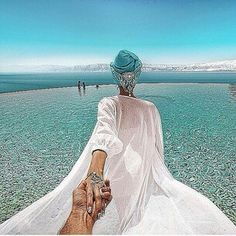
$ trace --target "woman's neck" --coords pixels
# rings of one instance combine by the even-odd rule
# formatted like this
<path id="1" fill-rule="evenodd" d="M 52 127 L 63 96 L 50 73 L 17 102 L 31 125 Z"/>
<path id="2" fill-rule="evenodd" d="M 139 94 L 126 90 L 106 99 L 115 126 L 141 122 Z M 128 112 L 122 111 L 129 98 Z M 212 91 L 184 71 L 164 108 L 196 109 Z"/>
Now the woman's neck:
<path id="1" fill-rule="evenodd" d="M 124 90 L 120 88 L 120 95 L 129 96 L 129 93 L 124 91 Z M 135 97 L 132 91 L 131 96 L 131 97 Z"/>

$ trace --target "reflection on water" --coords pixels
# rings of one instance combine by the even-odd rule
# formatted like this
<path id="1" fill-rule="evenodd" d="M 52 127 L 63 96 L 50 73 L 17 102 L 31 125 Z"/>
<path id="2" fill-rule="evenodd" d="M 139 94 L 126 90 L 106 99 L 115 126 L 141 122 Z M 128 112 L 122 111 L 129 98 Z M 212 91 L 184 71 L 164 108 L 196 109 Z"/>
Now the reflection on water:
<path id="1" fill-rule="evenodd" d="M 236 84 L 229 84 L 228 89 L 229 87 L 229 94 L 230 98 L 232 101 L 236 101 Z"/>
<path id="2" fill-rule="evenodd" d="M 86 88 L 78 88 L 78 93 L 80 97 L 83 96 L 87 95 L 86 94 Z"/>
<path id="3" fill-rule="evenodd" d="M 80 83 L 79 82 L 77 88 L 78 86 L 78 93 L 80 97 L 85 96 L 86 96 L 86 89 L 90 89 L 94 86 L 88 86 L 87 88 L 84 82 L 82 87 L 81 85 L 80 87 Z M 98 85 L 99 84 L 95 85 L 96 90 L 97 90 L 101 87 Z"/>

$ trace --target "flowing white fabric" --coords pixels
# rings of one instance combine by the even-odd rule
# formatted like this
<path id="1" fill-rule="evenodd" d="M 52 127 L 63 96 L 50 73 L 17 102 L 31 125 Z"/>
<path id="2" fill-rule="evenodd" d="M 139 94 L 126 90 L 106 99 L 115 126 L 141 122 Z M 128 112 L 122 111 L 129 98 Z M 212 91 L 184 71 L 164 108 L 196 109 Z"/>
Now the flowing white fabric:
<path id="1" fill-rule="evenodd" d="M 164 150 L 161 118 L 158 110 L 152 102 L 122 95 L 104 97 L 98 105 L 97 123 L 89 140 L 80 157 L 67 177 L 52 191 L 12 217 L 0 225 L 0 234 L 58 234 L 70 213 L 72 204 L 72 191 L 86 176 L 92 156 L 92 150 L 101 149 L 108 153 L 104 169 L 105 177 L 110 178 L 113 199 L 106 209 L 106 215 L 96 222 L 93 229 L 93 234 L 236 234 L 236 227 L 219 208 L 207 198 L 193 189 L 174 179 L 164 163 Z"/>

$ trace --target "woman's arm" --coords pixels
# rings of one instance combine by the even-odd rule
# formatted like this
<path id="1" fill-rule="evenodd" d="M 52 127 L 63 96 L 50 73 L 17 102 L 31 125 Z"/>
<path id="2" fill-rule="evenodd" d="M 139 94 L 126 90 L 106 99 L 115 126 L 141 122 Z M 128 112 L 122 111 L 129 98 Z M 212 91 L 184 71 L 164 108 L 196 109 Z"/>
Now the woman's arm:
<path id="1" fill-rule="evenodd" d="M 105 151 L 99 149 L 92 151 L 92 160 L 91 160 L 87 175 L 92 172 L 94 172 L 99 176 L 102 178 L 103 178 L 104 167 L 107 155 Z M 89 177 L 86 179 L 87 185 L 87 210 L 89 214 L 93 211 L 94 199 L 94 191 L 93 187 L 91 183 L 91 177 Z M 99 209 L 95 209 L 100 213 L 103 209 L 105 209 L 105 204 L 106 202 L 103 198 L 102 200 L 102 204 L 100 208 Z"/>
<path id="2" fill-rule="evenodd" d="M 98 150 L 94 150 L 92 154 L 92 158 L 87 175 L 92 172 L 94 172 L 99 176 L 103 178 L 104 167 L 107 155 L 105 151 L 97 149 Z M 87 182 L 88 182 L 87 193 L 87 207 L 88 213 L 91 213 L 93 210 L 93 201 L 94 203 L 93 196 L 93 189 L 91 183 L 91 179 L 92 178 L 88 177 Z M 100 212 L 105 208 L 105 206 L 106 200 L 105 202 L 104 199 L 101 208 L 102 209 L 97 209 L 99 213 Z"/>
<path id="3" fill-rule="evenodd" d="M 111 158 L 122 151 L 123 147 L 123 142 L 119 139 L 118 134 L 116 122 L 116 107 L 113 101 L 107 98 L 104 98 L 99 102 L 98 107 L 97 120 L 96 129 L 91 138 L 90 142 L 92 159 L 88 170 L 88 174 L 95 172 L 99 176 L 103 178 L 103 174 L 104 170 L 105 162 L 107 158 Z M 87 207 L 88 213 L 92 212 L 94 200 L 93 199 L 94 192 L 94 188 L 91 180 L 92 176 L 86 177 L 87 185 Z M 103 201 L 103 209 L 105 206 L 106 201 Z"/>
<path id="4" fill-rule="evenodd" d="M 95 173 L 101 177 L 103 177 L 103 175 L 104 167 L 107 155 L 105 151 L 98 149 L 96 150 L 94 150 L 92 154 L 92 158 L 89 168 L 88 173 L 93 172 L 91 171 L 97 172 Z"/>
<path id="5" fill-rule="evenodd" d="M 155 145 L 163 160 L 164 160 L 164 147 L 163 134 L 162 123 L 160 113 L 156 106 L 154 104 L 154 109 L 155 115 L 154 113 L 155 119 Z"/>

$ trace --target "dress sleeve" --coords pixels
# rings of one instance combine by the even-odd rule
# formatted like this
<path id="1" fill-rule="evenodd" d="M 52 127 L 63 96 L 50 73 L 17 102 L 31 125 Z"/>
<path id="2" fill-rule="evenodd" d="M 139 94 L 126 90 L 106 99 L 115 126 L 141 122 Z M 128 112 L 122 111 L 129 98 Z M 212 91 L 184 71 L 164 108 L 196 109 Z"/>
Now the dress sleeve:
<path id="1" fill-rule="evenodd" d="M 156 106 L 154 104 L 155 116 L 155 145 L 163 160 L 164 160 L 164 151 L 163 134 L 162 125 L 161 121 L 161 117 L 159 112 Z"/>
<path id="2" fill-rule="evenodd" d="M 116 109 L 115 105 L 111 100 L 107 98 L 103 98 L 98 104 L 97 119 L 97 123 L 96 125 L 97 127 L 91 138 L 90 144 L 92 145 L 91 154 L 97 149 L 105 151 L 107 155 L 107 158 L 110 158 L 119 153 L 123 150 L 123 144 L 121 140 L 119 139 L 118 134 L 116 122 Z"/>

